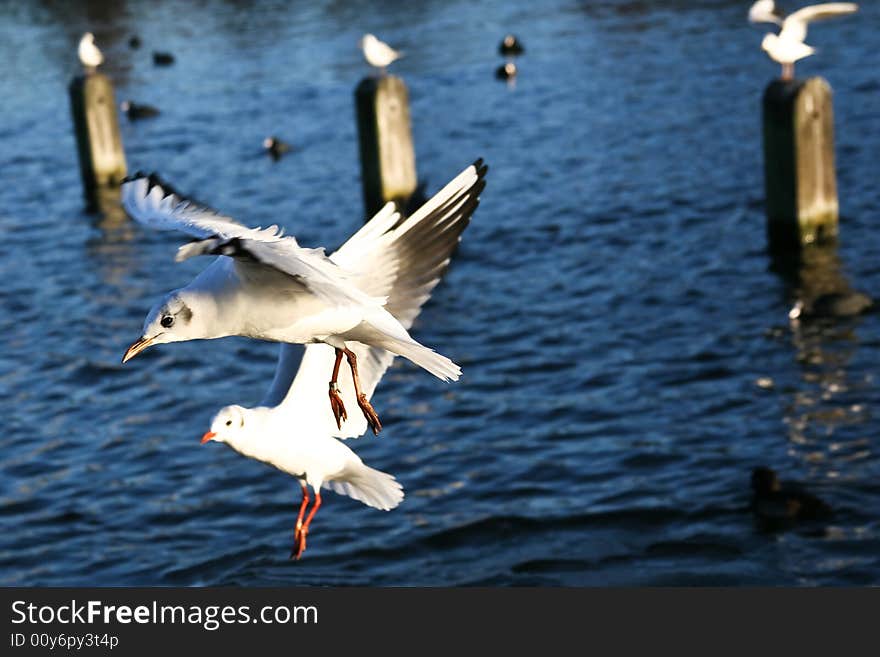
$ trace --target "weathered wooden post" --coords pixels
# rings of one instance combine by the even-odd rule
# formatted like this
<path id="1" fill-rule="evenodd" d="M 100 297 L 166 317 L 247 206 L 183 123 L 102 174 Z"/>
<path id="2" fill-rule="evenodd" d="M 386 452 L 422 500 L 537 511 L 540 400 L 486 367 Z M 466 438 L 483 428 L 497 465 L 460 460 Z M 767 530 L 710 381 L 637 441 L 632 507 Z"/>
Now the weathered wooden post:
<path id="1" fill-rule="evenodd" d="M 113 87 L 108 77 L 100 73 L 93 72 L 73 78 L 69 87 L 72 115 L 77 141 L 81 173 L 85 194 L 90 203 L 95 203 L 97 188 L 118 185 L 128 172 L 121 139 Z"/>
<path id="2" fill-rule="evenodd" d="M 763 96 L 763 122 L 767 229 L 771 250 L 796 249 L 803 245 L 835 237 L 837 233 L 838 207 L 834 159 L 832 89 L 824 79 L 816 77 L 803 81 L 778 79 L 770 83 Z"/>
<path id="3" fill-rule="evenodd" d="M 402 79 L 392 75 L 364 78 L 358 85 L 355 92 L 363 191 L 366 217 L 370 219 L 387 201 L 394 201 L 401 210 L 406 207 L 406 202 L 417 188 L 417 179 L 407 89 Z"/>

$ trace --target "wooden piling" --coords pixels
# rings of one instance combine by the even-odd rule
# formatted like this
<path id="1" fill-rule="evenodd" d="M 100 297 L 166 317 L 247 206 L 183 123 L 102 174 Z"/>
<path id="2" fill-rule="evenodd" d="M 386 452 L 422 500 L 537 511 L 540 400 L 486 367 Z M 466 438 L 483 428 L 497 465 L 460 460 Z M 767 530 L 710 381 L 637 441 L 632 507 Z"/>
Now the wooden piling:
<path id="1" fill-rule="evenodd" d="M 402 79 L 389 74 L 378 78 L 370 77 L 361 80 L 355 91 L 363 192 L 366 218 L 371 218 L 387 201 L 394 201 L 401 210 L 406 207 L 406 202 L 417 188 L 417 179 L 407 89 Z"/>
<path id="2" fill-rule="evenodd" d="M 787 250 L 837 236 L 838 202 L 835 174 L 832 93 L 829 85 L 824 79 L 816 77 L 803 81 L 775 80 L 766 88 L 763 99 L 763 120 L 767 229 L 771 250 Z"/>
<path id="3" fill-rule="evenodd" d="M 85 194 L 90 203 L 94 200 L 97 188 L 118 185 L 128 172 L 121 139 L 113 86 L 108 77 L 100 73 L 91 73 L 73 78 L 69 87 L 72 116 L 76 135 L 81 173 Z"/>

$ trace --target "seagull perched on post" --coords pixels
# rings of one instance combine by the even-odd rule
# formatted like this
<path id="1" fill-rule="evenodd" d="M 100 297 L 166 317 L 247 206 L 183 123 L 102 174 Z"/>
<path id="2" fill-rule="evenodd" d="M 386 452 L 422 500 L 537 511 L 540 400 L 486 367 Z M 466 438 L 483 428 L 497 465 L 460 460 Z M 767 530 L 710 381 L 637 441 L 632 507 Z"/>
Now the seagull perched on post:
<path id="1" fill-rule="evenodd" d="M 305 549 L 311 522 L 322 502 L 321 487 L 325 486 L 380 510 L 389 510 L 397 506 L 404 497 L 401 485 L 390 475 L 366 466 L 356 454 L 337 439 L 357 438 L 367 430 L 367 419 L 358 417 L 340 429 L 324 410 L 322 386 L 327 370 L 334 364 L 334 349 L 326 344 L 308 344 L 300 361 L 297 347 L 282 343 L 274 380 L 260 406 L 248 409 L 237 405 L 225 407 L 216 414 L 202 440 L 224 443 L 243 455 L 262 461 L 298 478 L 302 489 L 302 499 L 295 528 L 291 558 L 299 558 Z M 417 213 L 402 221 L 394 214 L 381 213 L 361 228 L 330 258 L 347 269 L 366 270 L 390 258 L 399 260 L 400 266 L 386 273 L 387 310 L 408 330 L 447 269 L 451 256 L 471 218 L 469 212 L 451 212 L 429 219 Z M 350 347 L 357 353 L 362 390 L 369 399 L 395 355 L 381 348 L 358 343 Z M 355 400 L 349 372 L 342 371 L 343 396 L 348 404 Z M 311 511 L 306 515 L 310 500 L 308 485 L 314 489 L 315 497 Z"/>
<path id="2" fill-rule="evenodd" d="M 322 249 L 301 248 L 293 236 L 283 236 L 277 226 L 252 229 L 184 197 L 156 177 L 138 173 L 122 182 L 122 206 L 136 221 L 155 228 L 180 230 L 197 238 L 177 250 L 178 262 L 197 255 L 216 255 L 216 259 L 189 284 L 166 295 L 147 315 L 141 337 L 129 347 L 123 357 L 123 364 L 151 345 L 197 339 L 211 339 L 236 335 L 271 341 L 306 344 L 323 342 L 336 350 L 329 387 L 330 406 L 338 428 L 348 416 L 338 384 L 341 361 L 345 355 L 351 372 L 356 401 L 376 435 L 382 426 L 358 377 L 358 356 L 351 346 L 360 343 L 400 354 L 444 381 L 459 379 L 460 369 L 453 361 L 414 341 L 389 304 L 390 285 L 398 274 L 403 275 L 414 259 L 428 258 L 445 238 L 440 227 L 456 217 L 470 217 L 478 204 L 487 168 L 480 159 L 457 176 L 406 221 L 406 226 L 437 226 L 437 234 L 417 249 L 398 241 L 407 231 L 390 230 L 400 218 L 390 202 L 366 225 L 386 227 L 377 238 L 383 246 L 369 262 L 348 262 L 338 253 L 329 259 Z"/>
<path id="3" fill-rule="evenodd" d="M 381 69 L 384 75 L 387 66 L 402 57 L 403 53 L 392 48 L 387 44 L 380 40 L 372 34 L 367 33 L 360 39 L 359 44 L 366 60 L 371 66 Z"/>
<path id="4" fill-rule="evenodd" d="M 80 60 L 87 72 L 93 72 L 103 63 L 104 59 L 103 55 L 99 48 L 95 45 L 94 36 L 91 32 L 87 32 L 82 37 L 79 43 L 78 50 L 78 55 Z"/>
<path id="5" fill-rule="evenodd" d="M 750 7 L 749 18 L 751 22 L 766 22 L 781 25 L 779 34 L 767 33 L 762 42 L 762 49 L 775 61 L 782 65 L 781 79 L 792 80 L 794 76 L 794 62 L 814 54 L 815 49 L 804 43 L 809 22 L 855 13 L 858 9 L 858 4 L 846 2 L 829 3 L 807 6 L 787 16 L 783 20 L 773 0 L 759 0 Z"/>

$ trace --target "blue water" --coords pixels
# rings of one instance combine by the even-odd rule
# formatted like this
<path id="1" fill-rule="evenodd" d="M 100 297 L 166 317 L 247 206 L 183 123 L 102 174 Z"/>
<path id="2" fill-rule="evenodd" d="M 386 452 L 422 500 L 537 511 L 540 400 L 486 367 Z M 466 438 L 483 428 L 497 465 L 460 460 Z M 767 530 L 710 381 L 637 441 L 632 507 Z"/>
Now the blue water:
<path id="1" fill-rule="evenodd" d="M 842 209 L 840 245 L 797 277 L 779 271 L 765 250 L 759 97 L 778 69 L 758 48 L 764 29 L 746 24 L 747 1 L 655 2 L 309 2 L 292 3 L 47 2 L 0 4 L 0 238 L 0 401 L 0 585 L 263 585 L 312 584 L 443 585 L 876 584 L 880 579 L 880 404 L 878 316 L 792 328 L 786 315 L 801 286 L 831 279 L 874 294 L 880 287 L 880 164 L 880 74 L 874 65 L 880 5 L 864 2 L 860 15 L 811 27 L 809 42 L 821 52 L 798 65 L 799 76 L 823 75 L 834 87 L 838 187 Z M 189 281 L 206 261 L 171 262 L 180 236 L 141 229 L 112 210 L 98 217 L 84 211 L 66 88 L 77 67 L 75 44 L 86 29 L 95 32 L 118 96 L 159 106 L 155 120 L 121 124 L 130 169 L 158 170 L 177 187 L 252 225 L 279 223 L 306 244 L 335 247 L 357 228 L 363 217 L 352 90 L 367 71 L 355 42 L 364 31 L 373 31 L 408 53 L 393 69 L 409 83 L 419 173 L 432 191 L 480 155 L 492 166 L 483 199 L 448 275 L 415 325 L 414 336 L 460 362 L 465 377 L 447 387 L 407 363 L 396 363 L 373 398 L 387 429 L 351 444 L 368 464 L 397 475 L 408 493 L 401 507 L 387 514 L 328 493 L 300 563 L 287 560 L 300 489 L 294 479 L 218 445 L 198 445 L 213 412 L 227 403 L 256 404 L 272 377 L 277 345 L 233 339 L 156 347 L 122 367 L 120 358 L 158 296 Z M 804 483 L 836 509 L 832 519 L 771 533 L 760 531 L 748 510 L 750 469 L 762 463 Z M 514 87 L 494 79 L 498 42 L 507 31 L 518 33 L 527 49 Z M 276 163 L 259 152 L 268 133 L 285 138 L 296 150 Z M 171 51 L 178 61 L 166 69 L 152 66 L 151 50 Z M 126 45 L 132 33 L 144 41 L 139 51 Z"/>

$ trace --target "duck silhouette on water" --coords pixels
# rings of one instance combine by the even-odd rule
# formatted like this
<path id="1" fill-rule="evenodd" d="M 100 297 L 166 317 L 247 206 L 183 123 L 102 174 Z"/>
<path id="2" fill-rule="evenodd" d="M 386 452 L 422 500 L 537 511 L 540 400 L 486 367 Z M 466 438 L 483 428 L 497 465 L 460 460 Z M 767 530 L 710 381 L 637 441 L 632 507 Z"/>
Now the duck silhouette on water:
<path id="1" fill-rule="evenodd" d="M 789 319 L 793 321 L 800 320 L 845 318 L 858 316 L 872 309 L 874 305 L 873 300 L 866 294 L 856 291 L 847 291 L 822 294 L 811 301 L 798 300 L 789 312 Z"/>
<path id="2" fill-rule="evenodd" d="M 156 107 L 146 104 L 142 104 L 136 103 L 130 100 L 125 100 L 120 104 L 120 108 L 127 116 L 131 120 L 137 120 L 154 117 L 160 114 L 160 111 Z"/>
<path id="3" fill-rule="evenodd" d="M 157 51 L 153 51 L 152 56 L 153 61 L 154 65 L 159 66 L 169 66 L 175 63 L 175 58 L 172 53 Z"/>
<path id="4" fill-rule="evenodd" d="M 496 79 L 511 81 L 516 77 L 518 71 L 515 62 L 509 61 L 502 65 L 501 65 L 496 69 L 495 74 Z"/>
<path id="5" fill-rule="evenodd" d="M 280 159 L 283 155 L 291 150 L 291 145 L 274 136 L 268 136 L 263 141 L 263 149 L 276 161 Z"/>
<path id="6" fill-rule="evenodd" d="M 752 497 L 751 509 L 757 519 L 766 528 L 780 528 L 792 525 L 800 521 L 822 520 L 830 517 L 832 510 L 828 504 L 796 484 L 781 482 L 776 472 L 769 467 L 761 466 L 753 469 L 751 477 Z"/>
<path id="7" fill-rule="evenodd" d="M 524 47 L 518 38 L 512 34 L 507 34 L 500 43 L 498 48 L 499 54 L 506 57 L 523 55 L 524 51 Z"/>

